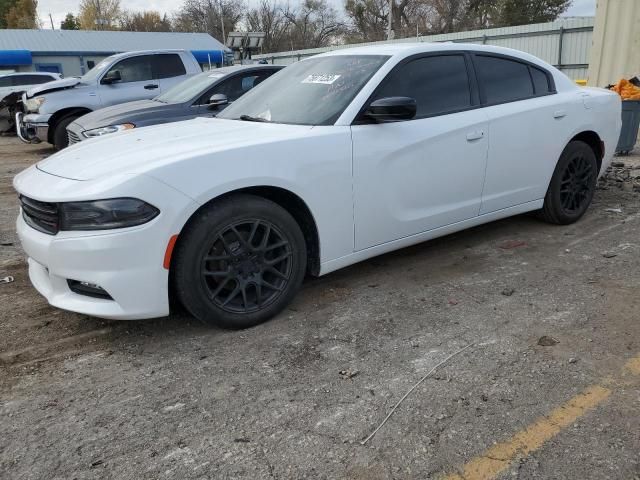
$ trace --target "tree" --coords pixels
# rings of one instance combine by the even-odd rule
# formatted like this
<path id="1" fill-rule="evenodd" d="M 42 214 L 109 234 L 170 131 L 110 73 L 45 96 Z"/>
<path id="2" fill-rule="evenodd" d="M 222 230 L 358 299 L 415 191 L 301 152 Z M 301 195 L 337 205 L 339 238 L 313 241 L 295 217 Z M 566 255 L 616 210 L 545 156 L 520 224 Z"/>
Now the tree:
<path id="1" fill-rule="evenodd" d="M 287 42 L 289 26 L 289 22 L 283 12 L 283 7 L 274 1 L 268 0 L 261 0 L 259 5 L 249 10 L 246 14 L 245 21 L 248 31 L 253 32 L 263 32 L 265 35 L 262 47 L 262 52 L 267 53 L 281 51 L 288 48 Z"/>
<path id="2" fill-rule="evenodd" d="M 389 0 L 346 0 L 345 9 L 347 16 L 351 22 L 351 28 L 349 34 L 349 41 L 375 41 L 387 39 L 388 18 L 388 12 Z"/>
<path id="3" fill-rule="evenodd" d="M 327 3 L 327 0 L 304 0 L 300 7 L 292 9 L 288 6 L 283 10 L 283 14 L 289 23 L 288 36 L 292 49 L 302 49 L 322 47 L 338 43 L 345 32 L 345 25 L 338 15 L 337 11 Z"/>
<path id="4" fill-rule="evenodd" d="M 120 21 L 120 29 L 128 31 L 149 32 L 166 32 L 171 31 L 171 24 L 166 15 L 162 16 L 156 11 L 149 11 L 137 12 L 125 11 L 121 14 Z"/>
<path id="5" fill-rule="evenodd" d="M 118 23 L 121 13 L 120 4 L 120 0 L 82 0 L 80 4 L 80 9 L 78 18 L 80 25 L 83 30 L 116 30 Z"/>
<path id="6" fill-rule="evenodd" d="M 573 0 L 503 0 L 500 11 L 498 23 L 502 26 L 521 25 L 525 24 L 549 22 L 555 20 L 558 16 L 566 11 L 571 4 Z"/>
<path id="7" fill-rule="evenodd" d="M 0 0 L 0 28 L 7 28 L 6 16 L 10 9 L 15 5 L 17 0 Z"/>
<path id="8" fill-rule="evenodd" d="M 8 11 L 5 16 L 6 28 L 17 29 L 36 29 L 40 27 L 40 22 L 37 13 L 37 8 L 38 4 L 37 0 L 17 0 L 15 4 Z"/>
<path id="9" fill-rule="evenodd" d="M 79 30 L 80 28 L 80 24 L 78 18 L 73 15 L 72 13 L 68 13 L 63 21 L 61 22 L 60 27 L 61 30 Z"/>
<path id="10" fill-rule="evenodd" d="M 223 43 L 227 40 L 225 37 L 228 32 L 234 31 L 241 20 L 245 15 L 246 10 L 242 0 L 186 0 L 173 19 L 173 26 L 176 31 L 191 32 L 204 32 L 208 33 Z M 224 23 L 224 36 L 223 33 L 221 23 Z M 223 21 L 221 21 L 221 12 Z"/>

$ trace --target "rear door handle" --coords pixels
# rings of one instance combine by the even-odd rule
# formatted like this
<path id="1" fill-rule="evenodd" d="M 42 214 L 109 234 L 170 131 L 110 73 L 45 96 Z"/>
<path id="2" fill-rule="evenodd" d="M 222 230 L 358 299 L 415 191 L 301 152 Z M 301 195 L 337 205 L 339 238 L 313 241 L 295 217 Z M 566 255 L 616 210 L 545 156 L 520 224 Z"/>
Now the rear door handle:
<path id="1" fill-rule="evenodd" d="M 157 89 L 159 86 L 156 84 L 149 84 L 144 86 L 144 88 L 148 90 Z"/>
<path id="2" fill-rule="evenodd" d="M 564 110 L 557 110 L 559 111 L 555 111 L 553 116 L 554 116 L 555 119 L 559 119 L 563 118 L 567 116 L 567 112 Z"/>
<path id="3" fill-rule="evenodd" d="M 479 140 L 483 138 L 484 136 L 484 131 L 478 130 L 479 131 L 474 131 L 467 134 L 466 138 L 468 142 Z"/>

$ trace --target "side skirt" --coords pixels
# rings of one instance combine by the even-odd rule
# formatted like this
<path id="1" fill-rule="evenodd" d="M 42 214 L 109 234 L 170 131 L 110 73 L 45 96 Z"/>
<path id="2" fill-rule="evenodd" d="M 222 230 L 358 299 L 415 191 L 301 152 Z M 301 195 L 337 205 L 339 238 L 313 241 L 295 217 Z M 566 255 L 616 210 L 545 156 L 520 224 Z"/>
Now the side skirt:
<path id="1" fill-rule="evenodd" d="M 482 215 L 466 220 L 418 234 L 406 237 L 359 251 L 353 253 L 321 264 L 320 272 L 320 276 L 345 267 L 376 256 L 450 234 L 463 230 L 494 221 L 528 212 L 537 210 L 542 208 L 544 200 L 540 199 Z"/>

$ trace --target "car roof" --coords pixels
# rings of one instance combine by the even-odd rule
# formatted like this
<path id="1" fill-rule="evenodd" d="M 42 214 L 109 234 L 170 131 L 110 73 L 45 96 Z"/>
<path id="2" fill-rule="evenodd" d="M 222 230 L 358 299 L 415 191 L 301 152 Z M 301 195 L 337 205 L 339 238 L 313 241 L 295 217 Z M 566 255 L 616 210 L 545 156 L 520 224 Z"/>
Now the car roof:
<path id="1" fill-rule="evenodd" d="M 454 51 L 474 51 L 507 55 L 523 59 L 533 63 L 544 64 L 539 58 L 524 52 L 508 48 L 489 45 L 447 42 L 409 42 L 407 43 L 394 43 L 370 45 L 358 47 L 339 49 L 321 54 L 320 56 L 345 55 L 378 55 L 397 56 L 404 57 L 422 53 Z"/>
<path id="2" fill-rule="evenodd" d="M 60 74 L 53 72 L 12 72 L 10 73 L 0 73 L 0 77 L 14 76 L 19 75 L 33 75 L 52 76 L 56 76 L 60 75 Z"/>
<path id="3" fill-rule="evenodd" d="M 151 54 L 174 53 L 183 53 L 187 51 L 183 49 L 158 49 L 156 50 L 146 50 L 130 51 L 118 53 L 111 56 L 112 57 L 118 57 L 136 55 Z"/>

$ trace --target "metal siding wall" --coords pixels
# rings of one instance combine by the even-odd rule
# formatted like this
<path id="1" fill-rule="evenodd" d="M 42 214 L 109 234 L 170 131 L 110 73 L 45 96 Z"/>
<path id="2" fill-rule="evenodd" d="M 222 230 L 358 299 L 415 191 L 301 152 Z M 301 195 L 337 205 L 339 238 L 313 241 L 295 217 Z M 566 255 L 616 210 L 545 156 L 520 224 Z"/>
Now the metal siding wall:
<path id="1" fill-rule="evenodd" d="M 592 41 L 594 17 L 580 17 L 570 18 L 544 24 L 538 24 L 510 27 L 419 37 L 419 42 L 440 42 L 449 41 L 482 44 L 484 36 L 488 37 L 485 44 L 517 49 L 532 54 L 553 65 L 558 65 L 558 58 L 560 39 L 558 31 L 561 27 L 565 29 L 563 36 L 562 65 L 587 65 Z M 338 49 L 387 43 L 403 43 L 416 42 L 416 37 L 383 42 L 370 42 L 347 45 L 339 45 L 330 47 L 259 55 L 253 55 L 254 60 L 266 59 L 270 63 L 278 65 L 287 65 L 316 54 Z M 573 79 L 581 79 L 586 78 L 586 68 L 562 68 L 563 72 Z M 506 38 L 489 38 L 497 36 L 509 36 Z M 571 29 L 586 29 L 575 31 Z"/>
<path id="2" fill-rule="evenodd" d="M 595 86 L 605 86 L 611 83 L 615 83 L 622 78 L 628 78 L 640 72 L 640 0 L 597 0 L 597 19 L 593 39 L 592 56 L 590 60 L 589 84 Z"/>

